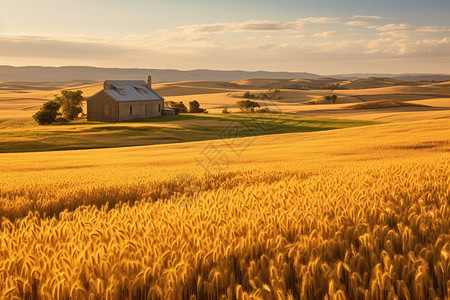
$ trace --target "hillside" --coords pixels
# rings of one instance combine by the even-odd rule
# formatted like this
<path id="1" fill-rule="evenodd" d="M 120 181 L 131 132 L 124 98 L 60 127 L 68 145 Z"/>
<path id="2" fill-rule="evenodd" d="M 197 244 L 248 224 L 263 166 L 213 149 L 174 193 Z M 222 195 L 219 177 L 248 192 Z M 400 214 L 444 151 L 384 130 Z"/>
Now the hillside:
<path id="1" fill-rule="evenodd" d="M 212 113 L 220 113 L 225 107 L 234 112 L 238 111 L 235 104 L 247 91 L 256 95 L 271 94 L 270 90 L 279 89 L 273 99 L 257 99 L 262 107 L 267 107 L 274 112 L 293 113 L 312 117 L 363 120 L 380 120 L 384 121 L 434 119 L 446 118 L 450 117 L 450 81 L 445 82 L 401 81 L 393 79 L 379 78 L 370 78 L 340 81 L 328 78 L 306 79 L 248 78 L 243 80 L 233 81 L 186 81 L 159 83 L 153 85 L 154 89 L 169 101 L 183 101 L 186 105 L 193 100 L 199 101 L 201 105 Z M 37 111 L 44 101 L 52 99 L 63 89 L 83 89 L 83 96 L 87 98 L 102 89 L 102 84 L 89 81 L 47 82 L 0 82 L 0 120 L 15 118 L 19 118 L 31 120 L 31 116 Z M 393 108 L 379 109 L 376 113 L 365 110 L 348 111 L 347 106 L 370 101 L 403 101 L 425 105 L 430 107 L 406 108 L 400 110 Z M 302 105 L 309 102 L 322 102 L 323 97 L 335 93 L 338 97 L 336 104 Z M 344 89 L 334 89 L 333 85 L 338 83 Z"/>
<path id="2" fill-rule="evenodd" d="M 42 67 L 38 66 L 22 67 L 0 66 L 0 81 L 65 81 L 80 80 L 103 81 L 106 79 L 139 79 L 146 78 L 147 75 L 151 74 L 154 82 L 178 81 L 191 80 L 211 80 L 226 81 L 237 80 L 252 77 L 287 78 L 317 78 L 321 76 L 315 74 L 303 72 L 278 72 L 256 71 L 255 72 L 247 71 L 193 70 L 184 71 L 180 70 L 163 69 L 113 68 L 102 68 L 78 66 L 56 67 Z"/>
<path id="3" fill-rule="evenodd" d="M 304 72 L 251 71 L 231 70 L 209 70 L 205 69 L 193 70 L 153 69 L 127 68 L 102 68 L 83 66 L 46 67 L 38 66 L 16 67 L 10 66 L 0 66 L 0 81 L 33 81 L 37 82 L 48 81 L 66 81 L 79 80 L 102 81 L 106 79 L 138 79 L 145 78 L 148 74 L 152 75 L 155 82 L 198 80 L 229 81 L 234 81 L 249 78 L 276 78 L 280 79 L 287 78 L 313 79 L 322 78 L 336 78 L 340 80 L 350 80 L 359 78 L 376 77 L 384 77 L 395 78 L 399 80 L 423 80 L 450 81 L 450 75 L 446 74 L 341 74 L 335 75 L 331 74 L 326 76 Z"/>

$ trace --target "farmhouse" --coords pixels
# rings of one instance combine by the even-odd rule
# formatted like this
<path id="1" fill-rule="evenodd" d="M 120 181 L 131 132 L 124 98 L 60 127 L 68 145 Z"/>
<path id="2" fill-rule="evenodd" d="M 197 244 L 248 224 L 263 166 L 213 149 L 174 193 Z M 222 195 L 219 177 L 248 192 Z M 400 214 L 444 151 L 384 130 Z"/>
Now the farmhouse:
<path id="1" fill-rule="evenodd" d="M 119 80 L 106 80 L 104 83 L 104 89 L 87 99 L 87 121 L 119 121 L 140 118 L 145 118 L 162 116 L 164 108 L 164 98 L 154 91 L 151 86 L 151 76 L 147 76 L 147 81 Z"/>

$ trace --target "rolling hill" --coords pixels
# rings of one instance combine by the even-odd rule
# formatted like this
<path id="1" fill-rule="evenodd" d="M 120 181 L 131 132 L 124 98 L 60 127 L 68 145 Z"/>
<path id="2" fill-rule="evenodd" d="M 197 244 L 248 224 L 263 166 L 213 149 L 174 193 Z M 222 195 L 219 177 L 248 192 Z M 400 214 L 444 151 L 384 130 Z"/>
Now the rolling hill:
<path id="1" fill-rule="evenodd" d="M 450 80 L 450 75 L 446 74 L 378 74 L 374 73 L 366 74 L 344 74 L 328 75 L 324 76 L 316 74 L 304 72 L 286 72 L 264 71 L 219 70 L 210 70 L 204 69 L 190 70 L 160 69 L 120 68 L 101 68 L 85 66 L 70 66 L 54 67 L 32 66 L 21 67 L 7 66 L 0 66 L 0 81 L 34 81 L 38 82 L 47 81 L 60 81 L 83 80 L 102 81 L 106 79 L 144 79 L 146 75 L 151 74 L 155 82 L 198 80 L 230 81 L 240 80 L 248 78 L 278 78 L 276 79 L 289 78 L 314 79 L 328 77 L 344 80 L 369 77 L 383 77 L 396 78 L 402 80 L 430 80 L 441 81 Z"/>

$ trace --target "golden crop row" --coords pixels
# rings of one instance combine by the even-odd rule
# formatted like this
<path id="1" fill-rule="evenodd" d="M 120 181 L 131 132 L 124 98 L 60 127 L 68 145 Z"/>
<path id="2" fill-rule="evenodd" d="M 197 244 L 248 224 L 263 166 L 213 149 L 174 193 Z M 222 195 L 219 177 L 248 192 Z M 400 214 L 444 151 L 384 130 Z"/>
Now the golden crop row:
<path id="1" fill-rule="evenodd" d="M 240 299 L 253 298 L 276 299 L 296 298 L 307 299 L 393 299 L 446 299 L 450 293 L 450 160 L 446 155 L 393 160 L 355 161 L 348 163 L 322 164 L 281 171 L 274 164 L 271 169 L 259 170 L 249 166 L 217 175 L 196 178 L 166 179 L 129 183 L 100 186 L 94 189 L 67 182 L 65 189 L 53 190 L 39 186 L 15 189 L 13 185 L 2 188 L 3 205 L 0 238 L 0 295 L 5 298 L 48 299 L 76 298 L 139 299 Z M 26 214 L 31 209 L 39 212 Z M 44 214 L 56 216 L 43 218 Z"/>

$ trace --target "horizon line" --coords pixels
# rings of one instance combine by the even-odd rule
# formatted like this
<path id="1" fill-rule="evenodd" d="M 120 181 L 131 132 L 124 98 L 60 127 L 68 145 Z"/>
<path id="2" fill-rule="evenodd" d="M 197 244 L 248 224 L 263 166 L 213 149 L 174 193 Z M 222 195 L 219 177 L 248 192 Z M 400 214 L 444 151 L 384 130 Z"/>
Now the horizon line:
<path id="1" fill-rule="evenodd" d="M 435 73 L 431 72 L 421 73 L 417 72 L 395 73 L 364 72 L 344 73 L 327 74 L 323 75 L 318 73 L 314 73 L 305 71 L 278 71 L 256 70 L 254 71 L 238 69 L 232 69 L 228 70 L 220 69 L 209 69 L 205 68 L 193 69 L 184 69 L 164 68 L 160 68 L 126 67 L 101 67 L 85 65 L 64 65 L 56 66 L 36 65 L 32 65 L 18 66 L 2 64 L 0 67 L 25 68 L 31 68 L 35 67 L 44 68 L 83 68 L 106 69 L 131 70 L 150 70 L 173 71 L 185 72 L 204 71 L 231 72 L 241 72 L 256 73 L 260 72 L 275 73 L 302 73 L 320 76 L 321 77 L 334 76 L 353 75 L 357 74 L 362 75 L 368 75 L 372 74 L 383 75 L 449 75 L 450 77 L 450 73 Z"/>

